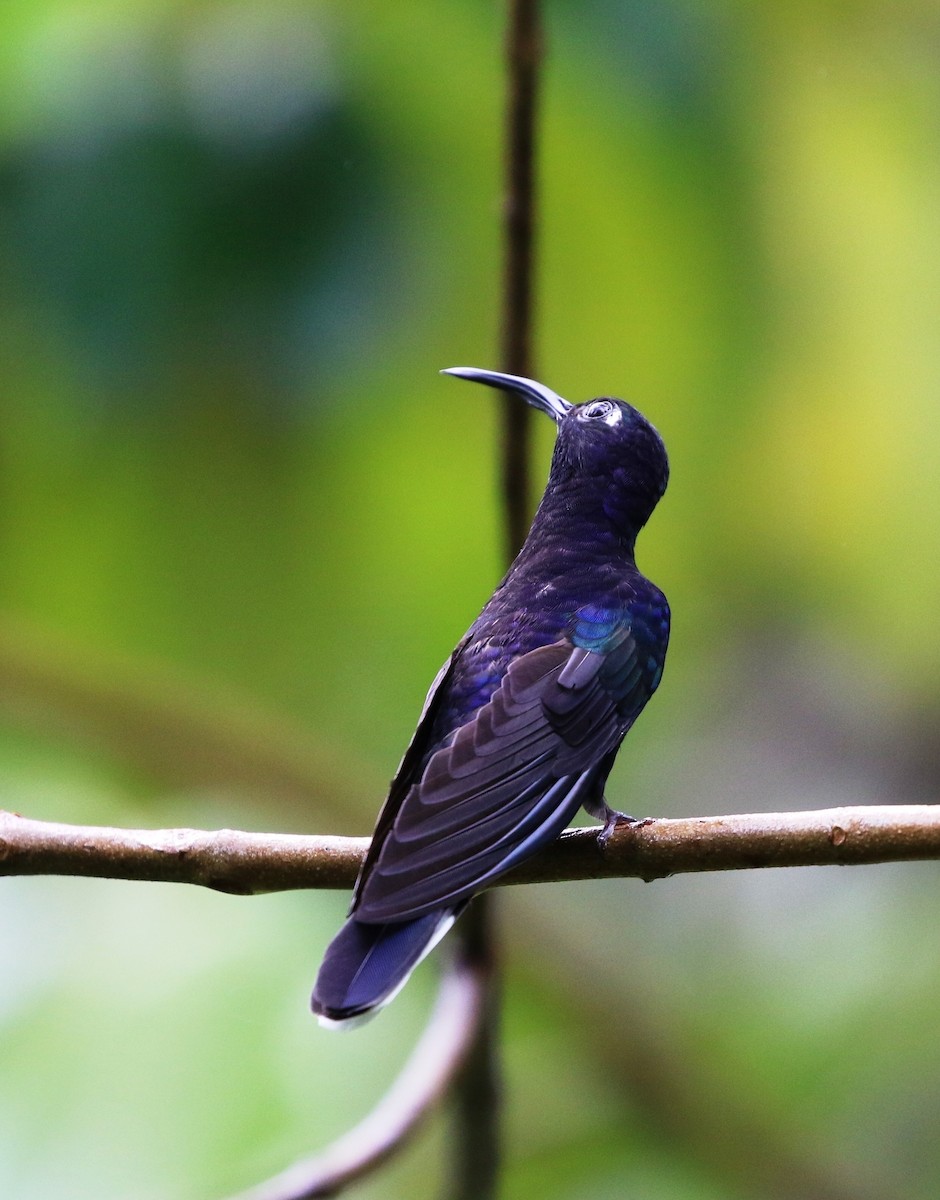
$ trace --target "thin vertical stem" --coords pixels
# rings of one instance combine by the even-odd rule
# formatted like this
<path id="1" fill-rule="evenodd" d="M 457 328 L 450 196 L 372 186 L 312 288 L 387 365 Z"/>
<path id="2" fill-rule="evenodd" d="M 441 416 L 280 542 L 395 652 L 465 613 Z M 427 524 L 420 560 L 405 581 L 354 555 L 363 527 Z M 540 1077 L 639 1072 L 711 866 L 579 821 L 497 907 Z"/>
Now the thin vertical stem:
<path id="1" fill-rule="evenodd" d="M 501 370 L 529 377 L 533 373 L 532 346 L 534 287 L 536 127 L 539 69 L 542 50 L 542 37 L 539 16 L 539 0 L 509 0 L 509 18 L 506 44 L 508 79 L 504 213 L 504 253 L 501 340 Z M 506 561 L 511 561 L 525 538 L 529 516 L 529 445 L 530 409 L 511 395 L 502 396 L 502 458 L 501 483 L 503 500 Z"/>
<path id="2" fill-rule="evenodd" d="M 539 67 L 542 45 L 538 0 L 509 0 L 506 46 L 508 78 L 506 141 L 506 180 L 503 233 L 504 245 L 501 339 L 501 368 L 509 373 L 532 375 L 532 350 L 535 206 L 535 149 Z M 499 1061 L 499 995 L 492 895 L 478 895 L 459 924 L 456 951 L 489 976 L 484 1015 L 454 1093 L 455 1139 L 447 1200 L 493 1200 L 497 1193 L 500 1162 L 501 1083 Z M 506 561 L 511 561 L 524 540 L 529 520 L 529 409 L 515 397 L 504 396 L 502 403 L 501 478 Z"/>
<path id="3" fill-rule="evenodd" d="M 492 897 L 485 894 L 475 898 L 455 931 L 460 933 L 453 951 L 463 960 L 460 965 L 484 981 L 483 1009 L 474 1039 L 453 1090 L 453 1137 L 450 1175 L 445 1194 L 446 1200 L 492 1200 L 497 1195 L 501 1160 L 500 1120 L 501 1116 L 501 1086 L 499 1066 L 499 997 L 494 958 L 493 915 Z"/>

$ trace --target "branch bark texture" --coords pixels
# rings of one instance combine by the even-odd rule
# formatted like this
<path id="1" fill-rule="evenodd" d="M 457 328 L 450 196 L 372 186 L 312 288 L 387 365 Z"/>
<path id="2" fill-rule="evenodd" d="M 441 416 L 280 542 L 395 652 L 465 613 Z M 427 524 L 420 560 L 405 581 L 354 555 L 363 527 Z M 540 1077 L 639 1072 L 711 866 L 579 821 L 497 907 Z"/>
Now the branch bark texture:
<path id="1" fill-rule="evenodd" d="M 885 805 L 804 811 L 653 820 L 618 826 L 604 847 L 598 843 L 599 826 L 569 831 L 544 851 L 498 882 L 508 884 L 634 877 L 650 880 L 683 873 L 774 867 L 850 865 L 940 859 L 940 805 Z M 367 838 L 173 829 L 151 831 L 68 825 L 28 819 L 11 812 L 0 811 L 0 875 L 63 875 L 196 884 L 231 894 L 246 895 L 293 889 L 346 889 L 352 887 L 369 843 Z"/>

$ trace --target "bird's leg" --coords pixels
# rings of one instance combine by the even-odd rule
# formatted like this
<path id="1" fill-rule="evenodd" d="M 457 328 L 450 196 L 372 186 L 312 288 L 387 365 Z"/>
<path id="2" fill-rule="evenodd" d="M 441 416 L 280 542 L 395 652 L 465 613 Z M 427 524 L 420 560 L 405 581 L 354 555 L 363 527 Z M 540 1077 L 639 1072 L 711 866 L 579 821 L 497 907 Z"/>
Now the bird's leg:
<path id="1" fill-rule="evenodd" d="M 608 805 L 602 792 L 599 798 L 584 802 L 584 808 L 589 814 L 604 822 L 604 826 L 597 839 L 599 847 L 603 850 L 617 825 L 621 823 L 630 824 L 640 823 L 638 819 Z"/>

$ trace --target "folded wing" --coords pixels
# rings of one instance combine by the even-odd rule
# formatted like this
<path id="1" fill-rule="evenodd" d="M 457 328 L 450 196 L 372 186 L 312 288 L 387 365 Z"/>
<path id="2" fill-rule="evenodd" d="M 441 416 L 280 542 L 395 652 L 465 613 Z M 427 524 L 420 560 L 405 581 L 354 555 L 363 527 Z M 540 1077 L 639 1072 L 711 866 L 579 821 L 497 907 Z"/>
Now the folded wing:
<path id="1" fill-rule="evenodd" d="M 452 739 L 430 757 L 419 779 L 410 786 L 360 883 L 353 911 L 357 920 L 368 923 L 408 920 L 461 901 L 559 835 L 581 805 L 602 790 L 615 750 L 653 689 L 627 622 L 622 624 L 607 641 L 602 652 L 577 646 L 567 639 L 534 650 L 513 661 L 494 695 Z"/>

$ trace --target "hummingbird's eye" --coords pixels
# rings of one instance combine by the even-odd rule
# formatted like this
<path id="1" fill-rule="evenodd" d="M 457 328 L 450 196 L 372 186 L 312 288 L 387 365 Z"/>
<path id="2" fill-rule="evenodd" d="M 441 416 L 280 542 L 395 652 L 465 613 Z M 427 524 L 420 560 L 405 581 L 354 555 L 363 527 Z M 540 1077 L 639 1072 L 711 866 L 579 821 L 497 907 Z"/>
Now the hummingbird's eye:
<path id="1" fill-rule="evenodd" d="M 616 425 L 621 419 L 622 414 L 618 406 L 610 400 L 602 399 L 586 404 L 580 411 L 579 416 L 584 420 L 602 420 L 609 426 Z"/>

